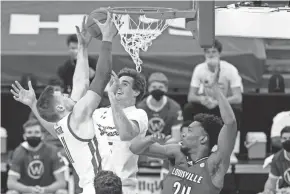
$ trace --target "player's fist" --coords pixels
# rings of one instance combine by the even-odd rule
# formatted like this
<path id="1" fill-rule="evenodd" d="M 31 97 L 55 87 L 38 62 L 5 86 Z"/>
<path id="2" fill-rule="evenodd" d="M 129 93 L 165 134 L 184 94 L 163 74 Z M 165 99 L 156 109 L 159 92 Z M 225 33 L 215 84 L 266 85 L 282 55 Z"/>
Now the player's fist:
<path id="1" fill-rule="evenodd" d="M 151 135 L 151 139 L 152 141 L 160 144 L 163 145 L 172 137 L 170 136 L 166 136 L 162 133 L 155 133 Z"/>

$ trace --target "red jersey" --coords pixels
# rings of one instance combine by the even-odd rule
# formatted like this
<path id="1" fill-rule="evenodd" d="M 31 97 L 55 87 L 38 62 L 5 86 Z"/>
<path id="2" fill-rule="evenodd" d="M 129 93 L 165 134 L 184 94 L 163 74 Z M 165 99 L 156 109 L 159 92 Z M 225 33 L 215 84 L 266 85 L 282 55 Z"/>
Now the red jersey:
<path id="1" fill-rule="evenodd" d="M 275 154 L 272 160 L 270 174 L 270 176 L 277 178 L 280 178 L 278 187 L 280 188 L 289 187 L 290 185 L 290 159 L 287 155 L 286 151 L 283 149 L 281 150 Z"/>
<path id="2" fill-rule="evenodd" d="M 164 133 L 166 135 L 171 135 L 171 130 L 172 126 L 179 125 L 181 125 L 183 121 L 182 113 L 180 105 L 172 99 L 166 96 L 164 96 L 163 105 L 159 108 L 157 109 L 150 104 L 150 100 L 153 96 L 149 96 L 139 103 L 137 107 L 142 109 L 147 113 L 148 117 L 148 130 L 146 135 L 149 135 L 158 132 Z"/>
<path id="3" fill-rule="evenodd" d="M 208 167 L 207 161 L 208 157 L 200 159 L 193 163 L 176 165 L 172 168 L 163 182 L 163 187 L 162 194 L 220 194 L 220 189 L 214 186 L 212 182 Z"/>
<path id="4" fill-rule="evenodd" d="M 57 148 L 53 146 L 44 143 L 38 150 L 34 151 L 30 150 L 26 141 L 19 146 L 15 149 L 11 163 L 10 172 L 9 170 L 9 175 L 18 176 L 19 178 L 19 182 L 25 185 L 29 186 L 33 186 L 37 185 L 42 186 L 47 186 L 53 183 L 55 180 L 54 174 L 62 172 L 66 169 L 62 159 L 60 155 L 57 151 Z"/>

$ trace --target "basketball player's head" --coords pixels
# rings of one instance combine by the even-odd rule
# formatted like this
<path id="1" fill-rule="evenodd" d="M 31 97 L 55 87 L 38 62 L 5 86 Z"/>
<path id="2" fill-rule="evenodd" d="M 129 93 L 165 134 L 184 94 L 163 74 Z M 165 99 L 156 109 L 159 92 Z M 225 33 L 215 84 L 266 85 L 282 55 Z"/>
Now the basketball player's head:
<path id="1" fill-rule="evenodd" d="M 97 194 L 122 194 L 122 183 L 120 178 L 115 174 L 111 171 L 100 171 L 94 180 L 94 185 L 96 193 Z"/>
<path id="2" fill-rule="evenodd" d="M 48 81 L 48 85 L 50 85 L 54 87 L 55 91 L 58 91 L 63 92 L 64 90 L 64 85 L 62 81 L 63 80 L 61 80 L 58 78 L 52 78 Z"/>
<path id="3" fill-rule="evenodd" d="M 42 141 L 43 140 L 43 136 L 40 123 L 39 122 L 37 119 L 31 119 L 27 121 L 23 126 L 24 131 L 23 138 L 29 145 L 29 146 L 33 147 L 37 147 Z"/>
<path id="4" fill-rule="evenodd" d="M 75 103 L 73 100 L 59 91 L 55 90 L 56 89 L 52 86 L 47 86 L 41 94 L 37 102 L 37 109 L 41 117 L 45 120 L 49 122 L 57 122 L 72 111 L 73 107 Z"/>
<path id="5" fill-rule="evenodd" d="M 78 47 L 78 40 L 76 34 L 73 34 L 68 36 L 66 41 L 69 51 L 69 53 L 72 58 L 73 59 L 77 59 Z"/>
<path id="6" fill-rule="evenodd" d="M 118 77 L 120 82 L 120 86 L 117 92 L 116 97 L 119 102 L 125 107 L 133 106 L 134 105 L 142 99 L 145 93 L 146 87 L 146 81 L 143 75 L 139 73 L 134 69 L 124 68 L 118 73 Z"/>
<path id="7" fill-rule="evenodd" d="M 153 98 L 157 101 L 160 101 L 165 94 L 167 93 L 168 89 L 168 79 L 163 73 L 159 72 L 156 72 L 151 74 L 148 80 L 148 91 Z"/>
<path id="8" fill-rule="evenodd" d="M 281 132 L 281 141 L 283 149 L 287 151 L 288 152 L 290 152 L 290 126 L 287 126 L 283 128 Z"/>
<path id="9" fill-rule="evenodd" d="M 196 150 L 205 148 L 209 153 L 215 144 L 216 146 L 219 133 L 223 125 L 222 121 L 219 117 L 212 115 L 200 113 L 201 114 L 197 114 L 194 118 L 194 121 L 189 125 L 187 130 L 184 130 L 183 134 L 182 135 L 182 151 L 186 154 L 188 154 L 196 152 Z"/>
<path id="10" fill-rule="evenodd" d="M 217 39 L 216 41 L 215 39 L 214 44 L 211 48 L 206 48 L 204 49 L 205 57 L 206 61 L 209 66 L 215 66 L 219 63 L 216 63 L 219 61 L 221 52 L 222 52 L 222 46 L 221 41 L 220 43 Z"/>

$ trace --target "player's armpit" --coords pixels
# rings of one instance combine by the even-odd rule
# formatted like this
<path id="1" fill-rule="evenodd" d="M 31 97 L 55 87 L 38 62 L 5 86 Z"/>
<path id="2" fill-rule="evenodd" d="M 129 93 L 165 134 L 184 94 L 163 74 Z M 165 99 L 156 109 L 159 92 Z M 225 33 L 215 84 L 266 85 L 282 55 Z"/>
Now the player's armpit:
<path id="1" fill-rule="evenodd" d="M 84 97 L 81 98 L 75 105 L 72 112 L 70 121 L 74 120 L 72 121 L 75 123 L 76 123 L 80 124 L 85 122 L 92 118 L 92 115 L 95 109 L 98 107 L 101 100 L 101 96 L 100 96 L 96 93 L 90 90 L 88 90 Z"/>

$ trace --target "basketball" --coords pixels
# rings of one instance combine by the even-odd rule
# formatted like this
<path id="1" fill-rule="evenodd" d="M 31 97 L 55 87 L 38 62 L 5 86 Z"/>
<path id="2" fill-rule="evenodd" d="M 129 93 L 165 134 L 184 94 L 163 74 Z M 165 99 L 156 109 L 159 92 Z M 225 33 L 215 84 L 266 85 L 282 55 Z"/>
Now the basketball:
<path id="1" fill-rule="evenodd" d="M 97 9 L 93 11 L 89 14 L 89 15 L 86 22 L 86 27 L 88 31 L 91 35 L 93 37 L 97 39 L 102 40 L 102 34 L 100 29 L 98 25 L 94 22 L 93 18 L 97 20 L 101 23 L 105 23 L 107 19 L 107 11 L 104 9 Z"/>

